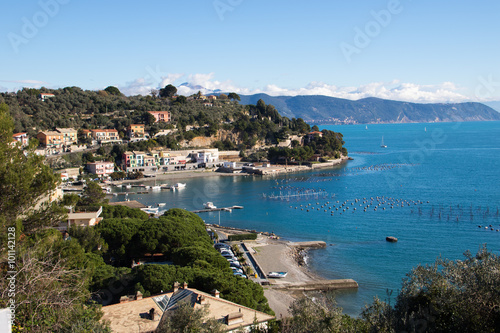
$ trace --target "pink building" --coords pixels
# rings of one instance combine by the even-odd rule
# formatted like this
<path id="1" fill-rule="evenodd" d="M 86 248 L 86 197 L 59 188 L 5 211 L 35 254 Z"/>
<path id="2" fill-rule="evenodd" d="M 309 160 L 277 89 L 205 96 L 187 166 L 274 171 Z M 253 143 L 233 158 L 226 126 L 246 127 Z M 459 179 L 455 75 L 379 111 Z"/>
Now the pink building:
<path id="1" fill-rule="evenodd" d="M 155 118 L 156 119 L 155 122 L 170 122 L 171 118 L 170 112 L 168 111 L 148 111 L 148 113 L 152 114 Z"/>
<path id="2" fill-rule="evenodd" d="M 89 173 L 95 174 L 101 177 L 105 176 L 104 177 L 108 176 L 112 173 L 114 172 L 114 163 L 112 162 L 94 162 L 92 163 L 87 163 L 87 169 Z"/>

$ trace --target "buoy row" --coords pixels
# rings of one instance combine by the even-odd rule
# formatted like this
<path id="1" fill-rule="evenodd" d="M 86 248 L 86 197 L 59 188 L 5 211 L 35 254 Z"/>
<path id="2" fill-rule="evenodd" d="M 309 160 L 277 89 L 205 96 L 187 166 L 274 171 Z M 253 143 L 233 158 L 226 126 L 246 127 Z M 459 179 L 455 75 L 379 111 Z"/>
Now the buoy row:
<path id="1" fill-rule="evenodd" d="M 334 202 L 327 201 L 322 204 L 316 201 L 316 206 L 312 203 L 297 205 L 291 205 L 288 207 L 308 211 L 321 210 L 328 212 L 333 216 L 337 211 L 340 215 L 352 211 L 352 213 L 356 212 L 359 207 L 366 213 L 371 206 L 375 212 L 378 209 L 385 210 L 386 208 L 403 207 L 418 205 L 421 205 L 425 203 L 429 203 L 429 201 L 397 199 L 381 196 L 371 197 L 357 198 L 353 200 L 346 200 L 342 202 L 338 200 Z"/>

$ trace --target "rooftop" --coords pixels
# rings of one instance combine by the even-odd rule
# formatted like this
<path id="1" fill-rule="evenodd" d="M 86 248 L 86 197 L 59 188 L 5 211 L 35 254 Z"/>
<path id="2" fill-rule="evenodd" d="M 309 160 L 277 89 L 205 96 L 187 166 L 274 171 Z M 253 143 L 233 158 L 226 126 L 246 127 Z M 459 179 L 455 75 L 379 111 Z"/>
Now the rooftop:
<path id="1" fill-rule="evenodd" d="M 62 133 L 76 133 L 77 131 L 75 129 L 71 128 L 56 128 L 56 131 Z"/>
<path id="2" fill-rule="evenodd" d="M 181 302 L 187 302 L 196 309 L 201 308 L 208 305 L 209 314 L 206 319 L 213 318 L 223 323 L 227 331 L 254 324 L 255 322 L 260 323 L 266 322 L 274 318 L 274 316 L 269 315 L 194 289 L 188 288 L 186 284 L 185 287 L 181 288 L 176 291 L 155 296 L 136 300 L 131 300 L 127 296 L 123 297 L 123 303 L 102 307 L 104 314 L 102 320 L 109 320 L 111 328 L 113 332 L 146 332 L 155 330 L 160 323 L 169 312 L 175 310 Z M 154 309 L 155 315 L 153 319 L 149 316 L 151 309 Z"/>

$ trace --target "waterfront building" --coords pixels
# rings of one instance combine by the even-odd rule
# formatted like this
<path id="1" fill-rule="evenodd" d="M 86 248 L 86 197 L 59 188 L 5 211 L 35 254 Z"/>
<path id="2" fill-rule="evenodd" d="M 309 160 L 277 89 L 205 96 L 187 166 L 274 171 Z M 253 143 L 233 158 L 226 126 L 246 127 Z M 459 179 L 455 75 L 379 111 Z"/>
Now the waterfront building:
<path id="1" fill-rule="evenodd" d="M 87 171 L 92 174 L 95 174 L 100 177 L 106 177 L 110 175 L 110 174 L 114 172 L 114 164 L 113 162 L 101 161 L 103 162 L 99 162 L 87 163 L 86 168 L 87 166 Z"/>

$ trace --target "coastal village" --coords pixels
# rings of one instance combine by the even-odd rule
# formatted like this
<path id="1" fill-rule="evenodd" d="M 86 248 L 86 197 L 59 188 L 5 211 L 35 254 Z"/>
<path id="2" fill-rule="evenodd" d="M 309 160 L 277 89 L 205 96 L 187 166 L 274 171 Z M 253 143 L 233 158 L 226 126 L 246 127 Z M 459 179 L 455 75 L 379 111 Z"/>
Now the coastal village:
<path id="1" fill-rule="evenodd" d="M 498 1 L 245 1 L 239 0 L 126 2 L 98 1 L 37 0 L 33 1 L 4 1 L 2 59 L 0 79 L 0 333 L 370 333 L 433 332 L 500 333 L 500 97 Z"/>
<path id="2" fill-rule="evenodd" d="M 128 194 L 129 192 L 112 192 L 112 186 L 122 187 L 135 181 L 142 194 L 157 190 L 175 189 L 186 185 L 179 183 L 167 186 L 146 186 L 139 183 L 146 179 L 182 178 L 196 173 L 200 176 L 210 176 L 216 173 L 235 176 L 244 175 L 266 176 L 332 166 L 346 160 L 346 155 L 325 161 L 320 154 L 312 155 L 309 161 L 295 162 L 291 159 L 278 159 L 279 163 L 273 164 L 265 158 L 258 162 L 245 162 L 239 151 L 221 150 L 217 148 L 197 147 L 175 150 L 158 147 L 146 150 L 125 150 L 117 162 L 101 160 L 83 162 L 83 166 L 56 170 L 61 179 L 57 188 L 38 202 L 37 206 L 62 200 L 66 194 L 85 193 L 86 181 L 98 184 L 108 199 L 118 194 Z M 287 309 L 296 297 L 292 295 L 299 290 L 323 290 L 357 288 L 357 283 L 351 280 L 329 281 L 321 279 L 300 266 L 305 248 L 325 247 L 325 243 L 303 244 L 294 244 L 282 241 L 276 235 L 265 232 L 230 229 L 214 225 L 206 225 L 206 233 L 216 242 L 225 242 L 219 253 L 230 262 L 233 274 L 267 287 L 265 294 L 278 317 L 288 316 Z M 158 329 L 166 318 L 182 304 L 187 303 L 195 309 L 209 305 L 207 318 L 220 318 L 226 332 L 259 327 L 265 330 L 276 317 L 221 298 L 219 290 L 201 291 L 176 282 L 172 290 L 145 296 L 139 290 L 133 295 L 122 295 L 118 303 L 104 306 L 102 320 L 108 322 L 113 332 L 127 332 L 139 326 L 139 332 L 149 332 Z M 175 128 L 158 132 L 154 136 L 147 132 L 145 124 L 135 123 L 127 126 L 125 136 L 113 128 L 81 129 L 56 127 L 52 130 L 40 131 L 36 136 L 38 147 L 34 150 L 36 154 L 52 160 L 69 154 L 94 152 L 100 147 L 112 145 L 125 145 L 135 142 L 145 141 L 175 132 Z M 70 207 L 66 218 L 54 228 L 60 231 L 65 240 L 71 239 L 70 233 L 76 228 L 96 228 L 104 220 L 103 216 L 108 209 L 103 205 L 89 207 Z M 323 132 L 315 130 L 301 135 L 293 134 L 275 144 L 275 148 L 290 148 L 294 145 L 303 146 L 315 139 L 323 137 Z M 159 218 L 158 211 L 135 200 L 109 202 L 110 207 L 122 206 L 131 209 L 139 208 L 152 217 Z M 131 267 L 159 263 L 163 257 L 159 252 L 133 259 Z M 13 133 L 11 145 L 22 149 L 33 145 L 27 132 Z M 170 111 L 147 111 L 159 123 L 170 123 L 172 119 Z M 219 208 L 208 202 L 203 211 L 214 211 L 244 207 Z M 39 99 L 45 101 L 54 98 L 54 94 L 40 94 Z M 202 101 L 215 101 L 216 96 L 197 96 Z M 256 235 L 255 240 L 245 240 L 247 234 Z M 212 103 L 204 102 L 204 107 L 213 107 Z M 279 261 L 273 260 L 275 255 L 283 256 Z M 242 241 L 231 241 L 234 236 Z"/>

